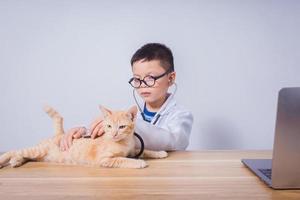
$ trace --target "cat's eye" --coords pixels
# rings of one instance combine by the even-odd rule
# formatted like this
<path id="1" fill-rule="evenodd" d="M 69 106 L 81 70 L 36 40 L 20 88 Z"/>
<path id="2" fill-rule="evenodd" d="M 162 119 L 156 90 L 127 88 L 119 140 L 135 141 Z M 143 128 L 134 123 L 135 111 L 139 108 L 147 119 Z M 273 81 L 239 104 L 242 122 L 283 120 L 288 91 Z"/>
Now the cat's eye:
<path id="1" fill-rule="evenodd" d="M 111 125 L 107 125 L 108 128 L 111 128 Z"/>
<path id="2" fill-rule="evenodd" d="M 119 129 L 123 129 L 127 126 L 126 125 L 123 125 L 119 126 Z"/>

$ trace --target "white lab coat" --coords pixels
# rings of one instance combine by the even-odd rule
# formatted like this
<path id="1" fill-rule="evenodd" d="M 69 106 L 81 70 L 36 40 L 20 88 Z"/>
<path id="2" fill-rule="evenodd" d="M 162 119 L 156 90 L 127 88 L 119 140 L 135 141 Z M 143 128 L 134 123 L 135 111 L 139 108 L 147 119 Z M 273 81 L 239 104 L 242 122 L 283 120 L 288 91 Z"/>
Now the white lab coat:
<path id="1" fill-rule="evenodd" d="M 135 132 L 139 134 L 143 139 L 145 145 L 145 149 L 154 150 L 163 150 L 167 151 L 176 150 L 184 150 L 188 147 L 193 121 L 193 115 L 189 111 L 178 105 L 177 105 L 173 95 L 170 95 L 161 108 L 155 115 L 150 123 L 143 120 L 140 111 L 137 114 Z M 136 142 L 137 148 L 141 144 L 137 138 Z M 141 105 L 139 105 L 141 109 L 143 109 L 144 103 Z"/>

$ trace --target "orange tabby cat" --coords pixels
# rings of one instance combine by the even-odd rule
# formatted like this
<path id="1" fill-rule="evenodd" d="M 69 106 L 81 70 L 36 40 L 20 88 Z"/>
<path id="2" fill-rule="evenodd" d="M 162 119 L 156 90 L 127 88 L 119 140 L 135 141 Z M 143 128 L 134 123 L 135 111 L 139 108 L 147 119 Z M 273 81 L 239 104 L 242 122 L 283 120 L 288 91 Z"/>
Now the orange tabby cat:
<path id="1" fill-rule="evenodd" d="M 103 123 L 105 134 L 102 136 L 95 139 L 85 138 L 81 138 L 73 141 L 73 144 L 68 151 L 60 151 L 59 146 L 59 142 L 64 133 L 63 124 L 63 119 L 60 114 L 50 107 L 46 107 L 45 110 L 54 122 L 55 136 L 42 142 L 36 146 L 33 147 L 15 151 L 10 151 L 0 156 L 0 168 L 7 165 L 11 165 L 13 167 L 17 167 L 29 160 L 60 163 L 73 164 L 108 167 L 131 168 L 143 168 L 147 166 L 147 164 L 144 160 L 127 158 L 127 156 L 131 156 L 136 155 L 139 151 L 135 149 L 134 130 L 134 124 L 137 112 L 136 106 L 135 106 L 127 111 L 118 111 L 114 112 L 102 107 L 100 107 L 104 117 Z M 167 153 L 164 151 L 156 151 L 144 150 L 143 157 L 154 158 L 163 158 L 167 157 Z"/>

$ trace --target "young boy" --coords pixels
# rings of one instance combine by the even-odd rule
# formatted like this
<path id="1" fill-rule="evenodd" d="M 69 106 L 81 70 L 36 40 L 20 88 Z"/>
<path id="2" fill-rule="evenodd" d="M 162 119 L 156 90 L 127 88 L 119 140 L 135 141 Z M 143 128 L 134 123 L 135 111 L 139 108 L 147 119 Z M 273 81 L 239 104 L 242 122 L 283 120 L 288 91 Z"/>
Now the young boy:
<path id="1" fill-rule="evenodd" d="M 174 98 L 174 94 L 168 93 L 169 87 L 173 85 L 176 87 L 175 81 L 176 73 L 174 70 L 173 56 L 171 50 L 163 44 L 155 43 L 149 43 L 137 50 L 131 59 L 131 63 L 133 75 L 129 82 L 134 89 L 134 97 L 138 107 L 139 111 L 137 116 L 135 132 L 139 134 L 143 138 L 146 149 L 155 150 L 164 150 L 168 151 L 173 150 L 185 150 L 188 145 L 193 122 L 193 117 L 190 112 L 177 104 Z M 85 127 L 79 127 L 69 130 L 60 143 L 61 150 L 66 150 L 71 146 L 73 138 L 79 138 L 86 134 L 91 134 L 92 138 L 103 135 L 102 120 L 101 116 L 92 123 L 89 133 Z M 135 92 L 142 98 L 143 102 L 141 105 L 136 101 Z"/>

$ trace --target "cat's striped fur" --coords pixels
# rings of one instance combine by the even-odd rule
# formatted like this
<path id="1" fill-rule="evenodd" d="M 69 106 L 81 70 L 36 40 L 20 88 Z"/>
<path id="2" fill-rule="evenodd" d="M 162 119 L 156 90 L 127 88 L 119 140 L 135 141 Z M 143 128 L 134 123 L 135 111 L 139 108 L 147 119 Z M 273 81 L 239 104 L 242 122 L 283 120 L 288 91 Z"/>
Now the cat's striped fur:
<path id="1" fill-rule="evenodd" d="M 108 167 L 133 168 L 143 168 L 147 166 L 147 164 L 144 160 L 127 158 L 127 156 L 135 155 L 139 151 L 135 148 L 134 135 L 134 124 L 137 112 L 136 107 L 133 107 L 127 111 L 116 111 L 114 112 L 102 107 L 101 108 L 104 118 L 103 124 L 105 133 L 104 135 L 95 139 L 86 138 L 82 138 L 74 140 L 72 145 L 68 151 L 60 151 L 59 147 L 59 143 L 64 134 L 63 123 L 63 119 L 59 113 L 52 108 L 47 106 L 45 110 L 49 116 L 53 119 L 55 135 L 33 147 L 20 150 L 12 151 L 7 152 L 0 156 L 0 168 L 7 165 L 11 165 L 13 167 L 17 167 L 29 160 L 59 163 L 84 165 Z M 162 158 L 167 157 L 167 153 L 164 151 L 153 151 L 145 150 L 143 156 L 143 157 L 156 158 Z"/>

